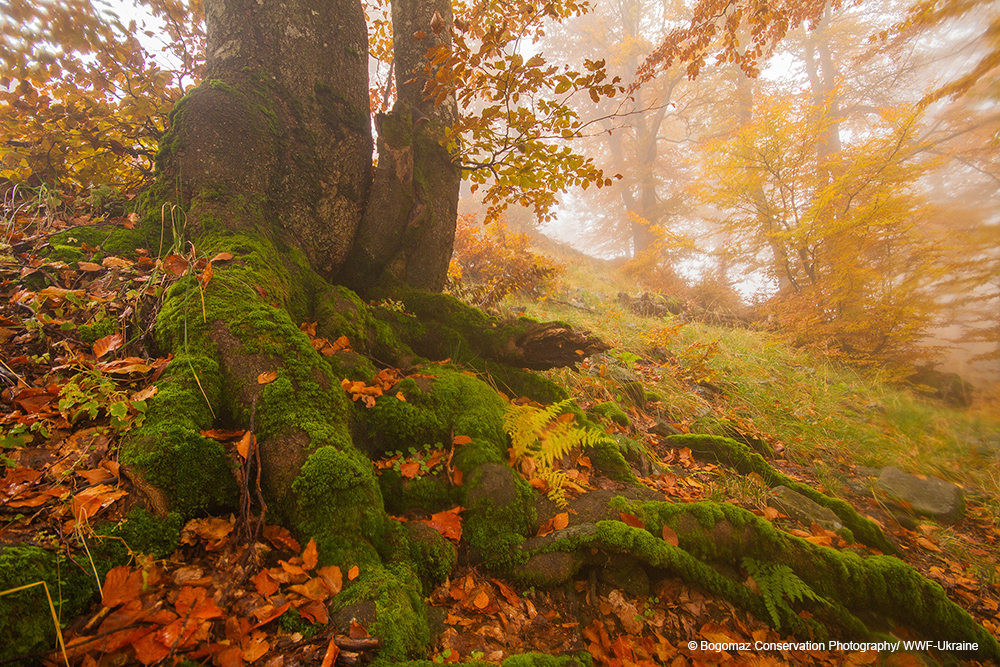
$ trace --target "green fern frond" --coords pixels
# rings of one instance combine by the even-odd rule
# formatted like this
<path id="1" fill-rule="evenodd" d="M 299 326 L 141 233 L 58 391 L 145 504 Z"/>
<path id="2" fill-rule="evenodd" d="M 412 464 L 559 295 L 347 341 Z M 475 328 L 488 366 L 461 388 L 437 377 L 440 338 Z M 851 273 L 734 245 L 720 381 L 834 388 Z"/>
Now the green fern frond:
<path id="1" fill-rule="evenodd" d="M 743 558 L 744 567 L 757 584 L 767 609 L 776 629 L 781 630 L 781 624 L 779 610 L 791 614 L 795 613 L 788 601 L 798 602 L 804 599 L 809 599 L 824 604 L 828 601 L 815 593 L 809 585 L 797 576 L 788 565 L 761 562 L 751 558 Z"/>
<path id="2" fill-rule="evenodd" d="M 573 399 L 569 399 L 544 407 L 536 407 L 529 405 L 510 405 L 505 412 L 504 421 L 505 430 L 511 437 L 514 463 L 525 457 L 533 459 L 536 465 L 536 476 L 548 484 L 550 498 L 564 508 L 567 503 L 565 488 L 568 478 L 565 473 L 554 468 L 555 462 L 577 448 L 594 446 L 609 437 L 597 430 L 577 425 L 573 414 L 565 411 Z"/>

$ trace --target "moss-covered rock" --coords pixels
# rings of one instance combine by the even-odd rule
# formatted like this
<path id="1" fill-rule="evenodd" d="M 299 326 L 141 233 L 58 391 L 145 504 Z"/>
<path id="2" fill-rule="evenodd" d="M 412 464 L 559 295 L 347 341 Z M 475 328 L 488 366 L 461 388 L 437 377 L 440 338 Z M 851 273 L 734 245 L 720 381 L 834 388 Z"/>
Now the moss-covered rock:
<path id="1" fill-rule="evenodd" d="M 587 411 L 609 420 L 623 427 L 627 427 L 632 423 L 624 409 L 623 411 L 614 401 L 608 401 L 603 403 L 595 404 Z"/>

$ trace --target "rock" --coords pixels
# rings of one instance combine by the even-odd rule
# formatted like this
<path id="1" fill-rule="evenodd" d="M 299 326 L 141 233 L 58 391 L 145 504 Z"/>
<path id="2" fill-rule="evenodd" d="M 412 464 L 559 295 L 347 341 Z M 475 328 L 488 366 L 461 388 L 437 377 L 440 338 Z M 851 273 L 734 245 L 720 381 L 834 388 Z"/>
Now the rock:
<path id="1" fill-rule="evenodd" d="M 649 578 L 647 573 L 638 560 L 625 554 L 608 554 L 605 561 L 597 572 L 597 578 L 599 582 L 613 590 L 620 590 L 631 598 L 645 597 L 649 595 L 651 587 Z"/>
<path id="2" fill-rule="evenodd" d="M 947 523 L 953 523 L 960 520 L 964 511 L 964 497 L 962 491 L 957 485 L 935 477 L 921 478 L 890 466 L 883 469 L 878 479 L 878 487 L 891 499 L 913 512 Z"/>
<path id="3" fill-rule="evenodd" d="M 547 587 L 558 585 L 570 580 L 580 568 L 583 560 L 575 553 L 557 552 L 534 554 L 519 570 L 516 577 L 521 581 L 532 586 Z"/>
<path id="4" fill-rule="evenodd" d="M 815 523 L 828 530 L 837 531 L 841 530 L 843 526 L 838 516 L 831 510 L 822 506 L 805 496 L 785 486 L 779 486 L 772 489 L 768 497 L 768 504 L 806 526 L 810 526 Z"/>
<path id="5" fill-rule="evenodd" d="M 917 391 L 957 407 L 967 407 L 971 405 L 975 388 L 956 373 L 946 373 L 935 369 L 929 366 L 924 366 L 906 380 L 914 386 Z"/>
<path id="6" fill-rule="evenodd" d="M 513 470 L 507 465 L 500 463 L 486 463 L 478 468 L 476 477 L 467 494 L 467 503 L 471 507 L 483 499 L 490 499 L 494 506 L 504 506 L 514 502 L 517 498 L 517 485 Z"/>

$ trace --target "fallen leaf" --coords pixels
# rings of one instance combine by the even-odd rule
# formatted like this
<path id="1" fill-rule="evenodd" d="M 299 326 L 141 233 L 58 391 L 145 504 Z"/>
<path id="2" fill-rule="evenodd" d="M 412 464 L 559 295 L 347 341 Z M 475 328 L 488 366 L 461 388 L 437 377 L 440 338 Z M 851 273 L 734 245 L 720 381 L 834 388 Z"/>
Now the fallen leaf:
<path id="1" fill-rule="evenodd" d="M 359 569 L 357 565 L 350 567 L 348 574 L 348 581 L 352 581 L 359 576 Z"/>
<path id="2" fill-rule="evenodd" d="M 97 340 L 93 345 L 93 351 L 96 357 L 100 358 L 113 351 L 121 347 L 124 343 L 124 339 L 120 333 L 115 333 Z"/>
<path id="3" fill-rule="evenodd" d="M 457 514 L 465 509 L 461 505 L 451 509 L 433 514 L 432 518 L 422 521 L 446 538 L 459 542 L 462 534 L 462 520 Z"/>
<path id="4" fill-rule="evenodd" d="M 248 431 L 247 430 L 237 444 L 237 451 L 244 461 L 248 459 L 251 444 L 254 438 L 253 434 Z"/>
<path id="5" fill-rule="evenodd" d="M 265 539 L 272 543 L 273 546 L 279 549 L 288 549 L 295 552 L 300 552 L 301 548 L 300 544 L 294 539 L 289 530 L 283 527 L 275 525 L 265 525 L 262 532 Z"/>
<path id="6" fill-rule="evenodd" d="M 215 262 L 216 261 L 227 261 L 233 259 L 233 254 L 226 252 L 222 252 L 214 256 L 211 261 Z"/>
<path id="7" fill-rule="evenodd" d="M 326 607 L 321 600 L 311 600 L 303 605 L 298 607 L 298 611 L 301 616 L 306 618 L 314 624 L 326 625 L 329 621 L 329 615 Z"/>
<path id="8" fill-rule="evenodd" d="M 369 634 L 365 628 L 356 622 L 356 620 L 352 619 L 350 624 L 349 633 L 349 637 L 353 639 L 357 639 L 364 638 L 369 636 Z"/>
<path id="9" fill-rule="evenodd" d="M 462 445 L 469 444 L 473 441 L 471 437 L 466 435 L 458 435 L 453 438 L 453 445 Z"/>
<path id="10" fill-rule="evenodd" d="M 643 529 L 645 528 L 644 523 L 637 517 L 631 514 L 622 512 L 620 515 L 622 521 L 627 525 L 638 528 Z"/>
<path id="11" fill-rule="evenodd" d="M 134 263 L 125 259 L 113 256 L 108 256 L 103 259 L 101 263 L 104 268 L 129 268 Z"/>
<path id="12" fill-rule="evenodd" d="M 187 271 L 189 264 L 185 258 L 175 254 L 171 254 L 164 258 L 162 262 L 163 269 L 168 273 L 177 277 L 183 276 Z"/>
<path id="13" fill-rule="evenodd" d="M 569 516 L 568 512 L 564 512 L 558 514 L 553 517 L 552 522 L 552 526 L 554 530 L 561 530 L 565 528 L 569 525 Z"/>
<path id="14" fill-rule="evenodd" d="M 324 582 L 329 589 L 332 595 L 338 594 L 342 589 L 342 574 L 339 566 L 325 566 L 316 571 L 317 575 L 322 578 Z"/>
<path id="15" fill-rule="evenodd" d="M 476 608 L 480 609 L 484 609 L 489 605 L 490 599 L 489 595 L 484 591 L 480 591 L 473 601 Z"/>
<path id="16" fill-rule="evenodd" d="M 303 568 L 308 571 L 314 569 L 318 563 L 318 551 L 317 546 L 314 540 L 310 539 L 302 553 Z"/>
<path id="17" fill-rule="evenodd" d="M 77 261 L 78 270 L 86 272 L 97 272 L 101 271 L 105 268 L 99 264 L 91 263 L 93 262 Z"/>
<path id="18" fill-rule="evenodd" d="M 257 380 L 258 384 L 268 384 L 276 380 L 278 374 L 277 371 L 266 371 L 268 372 L 263 372 L 258 375 Z"/>
<path id="19" fill-rule="evenodd" d="M 335 641 L 335 637 L 331 637 L 322 662 L 320 667 L 333 667 L 339 654 L 340 650 Z"/>
<path id="20" fill-rule="evenodd" d="M 252 579 L 257 590 L 260 594 L 266 598 L 269 597 L 279 590 L 279 583 L 270 576 L 266 570 L 263 570 L 256 575 Z"/>
<path id="21" fill-rule="evenodd" d="M 110 608 L 136 599 L 141 591 L 142 585 L 142 573 L 138 571 L 133 571 L 127 566 L 123 565 L 110 569 L 107 574 L 102 589 L 102 606 Z"/>
<path id="22" fill-rule="evenodd" d="M 676 548 L 679 544 L 678 538 L 675 532 L 671 528 L 664 524 L 661 531 L 662 535 L 664 541 Z"/>
<path id="23" fill-rule="evenodd" d="M 415 478 L 420 471 L 420 463 L 416 462 L 410 461 L 400 465 L 400 474 L 405 478 Z"/>

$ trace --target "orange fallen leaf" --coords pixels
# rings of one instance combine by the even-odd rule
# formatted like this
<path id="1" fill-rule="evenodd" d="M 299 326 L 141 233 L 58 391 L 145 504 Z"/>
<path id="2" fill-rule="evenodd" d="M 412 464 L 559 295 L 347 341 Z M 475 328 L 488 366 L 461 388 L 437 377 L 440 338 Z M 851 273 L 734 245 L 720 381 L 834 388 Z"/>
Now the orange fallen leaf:
<path id="1" fill-rule="evenodd" d="M 677 547 L 679 544 L 678 536 L 676 534 L 669 526 L 663 524 L 661 532 L 663 540 L 672 546 Z"/>
<path id="2" fill-rule="evenodd" d="M 233 254 L 226 252 L 222 252 L 214 256 L 211 261 L 227 261 L 233 259 Z"/>
<path id="3" fill-rule="evenodd" d="M 353 639 L 365 638 L 369 636 L 369 634 L 365 628 L 356 622 L 356 620 L 352 619 L 349 630 L 349 637 Z"/>
<path id="4" fill-rule="evenodd" d="M 348 580 L 351 581 L 355 580 L 359 575 L 359 569 L 357 565 L 350 567 L 348 574 Z"/>
<path id="5" fill-rule="evenodd" d="M 342 589 L 342 574 L 340 568 L 336 566 L 324 566 L 316 571 L 316 574 L 321 577 L 332 595 L 338 594 Z"/>
<path id="6" fill-rule="evenodd" d="M 480 591 L 473 601 L 473 604 L 479 609 L 485 609 L 489 605 L 490 599 L 489 595 L 484 591 Z"/>
<path id="7" fill-rule="evenodd" d="M 335 637 L 331 637 L 331 638 L 320 667 L 333 667 L 339 654 L 340 650 L 335 641 Z"/>
<path id="8" fill-rule="evenodd" d="M 552 522 L 552 526 L 554 530 L 561 530 L 565 528 L 569 525 L 569 516 L 568 512 L 564 512 L 558 514 L 553 517 Z"/>
<path id="9" fill-rule="evenodd" d="M 462 519 L 458 515 L 459 512 L 464 511 L 464 507 L 458 506 L 451 509 L 433 514 L 430 519 L 422 521 L 446 538 L 456 541 L 460 541 L 462 533 Z"/>
<path id="10" fill-rule="evenodd" d="M 142 573 L 138 571 L 133 572 L 129 567 L 124 565 L 113 568 L 107 573 L 103 587 L 102 605 L 110 608 L 136 599 L 141 591 L 142 585 Z"/>
<path id="11" fill-rule="evenodd" d="M 644 524 L 641 519 L 631 514 L 622 512 L 620 515 L 622 521 L 628 525 L 634 527 L 638 528 L 643 529 L 645 528 Z"/>
<path id="12" fill-rule="evenodd" d="M 471 437 L 466 435 L 458 435 L 453 438 L 453 445 L 460 445 L 469 444 L 473 441 Z"/>
<path id="13" fill-rule="evenodd" d="M 268 384 L 276 380 L 278 374 L 277 371 L 266 371 L 268 372 L 263 372 L 258 375 L 257 380 L 258 384 Z"/>
<path id="14" fill-rule="evenodd" d="M 257 590 L 260 594 L 266 598 L 269 597 L 279 590 L 279 583 L 270 576 L 266 570 L 262 570 L 256 575 L 252 579 Z"/>
<path id="15" fill-rule="evenodd" d="M 237 451 L 243 460 L 247 460 L 249 453 L 252 440 L 255 436 L 247 430 L 237 444 Z"/>
<path id="16" fill-rule="evenodd" d="M 96 357 L 100 358 L 113 351 L 121 347 L 124 343 L 124 339 L 120 333 L 115 333 L 101 338 L 94 342 L 93 346 L 93 350 Z"/>
<path id="17" fill-rule="evenodd" d="M 303 567 L 306 570 L 313 570 L 318 563 L 318 551 L 317 546 L 314 540 L 310 539 L 302 553 Z"/>
<path id="18" fill-rule="evenodd" d="M 411 461 L 401 464 L 400 469 L 400 474 L 405 478 L 416 478 L 420 470 L 420 463 Z"/>

